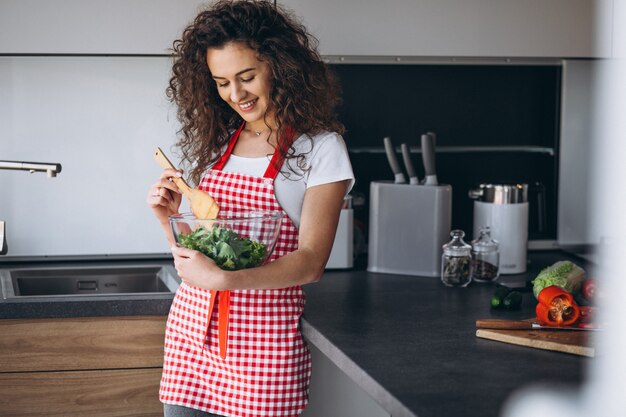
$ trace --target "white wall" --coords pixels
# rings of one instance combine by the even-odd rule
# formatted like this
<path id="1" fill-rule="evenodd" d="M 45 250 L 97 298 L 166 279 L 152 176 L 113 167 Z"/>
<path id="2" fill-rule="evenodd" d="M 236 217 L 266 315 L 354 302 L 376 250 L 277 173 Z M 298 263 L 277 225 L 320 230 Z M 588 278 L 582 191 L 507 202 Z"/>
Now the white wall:
<path id="1" fill-rule="evenodd" d="M 165 90 L 170 72 L 170 58 L 92 57 L 0 57 L 0 160 L 58 162 L 62 164 L 62 172 L 55 178 L 47 178 L 45 174 L 0 170 L 0 219 L 7 221 L 7 237 L 10 256 L 33 255 L 68 255 L 144 253 L 168 252 L 168 248 L 157 224 L 145 203 L 148 188 L 158 177 L 160 169 L 151 156 L 156 145 L 169 150 L 178 127 L 173 109 L 166 99 Z"/>

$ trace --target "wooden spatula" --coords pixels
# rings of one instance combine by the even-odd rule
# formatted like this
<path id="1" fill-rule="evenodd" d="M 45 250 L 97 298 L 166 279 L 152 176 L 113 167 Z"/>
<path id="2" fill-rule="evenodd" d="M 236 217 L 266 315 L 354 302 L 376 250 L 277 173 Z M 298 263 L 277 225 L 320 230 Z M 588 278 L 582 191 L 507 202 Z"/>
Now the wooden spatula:
<path id="1" fill-rule="evenodd" d="M 183 178 L 177 177 L 172 177 L 173 181 L 183 193 L 188 198 L 191 210 L 197 219 L 216 219 L 219 212 L 219 206 L 209 194 L 200 190 L 191 188 Z M 157 148 L 154 154 L 154 156 L 159 165 L 164 169 L 170 168 L 175 169 L 174 165 L 170 161 L 164 154 L 160 148 Z"/>

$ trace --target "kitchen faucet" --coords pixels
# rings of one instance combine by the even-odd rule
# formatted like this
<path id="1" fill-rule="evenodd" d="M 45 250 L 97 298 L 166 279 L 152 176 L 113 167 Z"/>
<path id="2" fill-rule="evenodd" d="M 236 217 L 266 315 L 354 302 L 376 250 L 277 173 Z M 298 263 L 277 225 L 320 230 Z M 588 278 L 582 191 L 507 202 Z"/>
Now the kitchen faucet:
<path id="1" fill-rule="evenodd" d="M 0 161 L 0 170 L 23 170 L 31 172 L 29 173 L 40 172 L 46 172 L 49 178 L 54 177 L 59 173 L 60 173 L 62 168 L 60 163 L 27 162 L 21 161 Z M 6 221 L 0 221 L 0 255 L 5 255 L 8 251 L 8 247 L 6 239 Z"/>
<path id="2" fill-rule="evenodd" d="M 56 177 L 57 174 L 60 173 L 62 168 L 60 163 L 27 162 L 21 161 L 0 161 L 0 170 L 23 170 L 31 172 L 29 173 L 40 172 L 46 172 L 48 177 Z"/>

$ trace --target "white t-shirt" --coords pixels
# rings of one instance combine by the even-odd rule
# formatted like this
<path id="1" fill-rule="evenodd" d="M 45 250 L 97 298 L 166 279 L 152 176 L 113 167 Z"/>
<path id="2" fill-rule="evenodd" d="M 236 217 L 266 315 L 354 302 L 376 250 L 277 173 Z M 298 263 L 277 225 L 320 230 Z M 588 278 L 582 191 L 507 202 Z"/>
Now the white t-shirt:
<path id="1" fill-rule="evenodd" d="M 274 191 L 278 202 L 299 229 L 303 200 L 306 189 L 315 186 L 345 180 L 350 180 L 346 193 L 350 191 L 354 183 L 354 176 L 347 149 L 344 140 L 339 134 L 332 132 L 324 132 L 311 137 L 303 135 L 294 141 L 295 155 L 303 154 L 305 163 L 302 167 L 298 167 L 297 158 L 287 159 L 284 164 L 274 183 Z M 266 156 L 253 158 L 243 157 L 231 154 L 223 169 L 224 172 L 234 172 L 259 177 L 263 176 L 271 160 L 271 156 Z"/>

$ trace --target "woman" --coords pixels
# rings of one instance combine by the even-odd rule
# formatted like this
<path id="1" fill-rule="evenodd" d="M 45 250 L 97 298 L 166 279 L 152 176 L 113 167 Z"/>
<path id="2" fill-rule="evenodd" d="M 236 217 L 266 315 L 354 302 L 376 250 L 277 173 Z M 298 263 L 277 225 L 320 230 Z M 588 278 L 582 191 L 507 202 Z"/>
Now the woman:
<path id="1" fill-rule="evenodd" d="M 270 209 L 284 211 L 281 235 L 269 262 L 260 267 L 236 271 L 224 271 L 202 253 L 176 246 L 167 219 L 179 210 L 182 194 L 170 179 L 183 173 L 167 168 L 149 191 L 148 202 L 172 246 L 175 267 L 182 281 L 171 308 L 167 325 L 164 365 L 160 394 L 167 416 L 213 415 L 238 417 L 267 416 L 298 416 L 306 405 L 311 364 L 309 351 L 301 336 L 298 323 L 305 303 L 301 285 L 320 280 L 331 250 L 343 199 L 355 181 L 342 137 L 343 130 L 334 113 L 338 101 L 338 86 L 315 50 L 306 29 L 287 12 L 267 1 L 219 1 L 198 16 L 174 44 L 175 61 L 167 95 L 177 104 L 182 136 L 178 143 L 187 162 L 193 165 L 189 178 L 214 197 L 222 211 Z"/>

